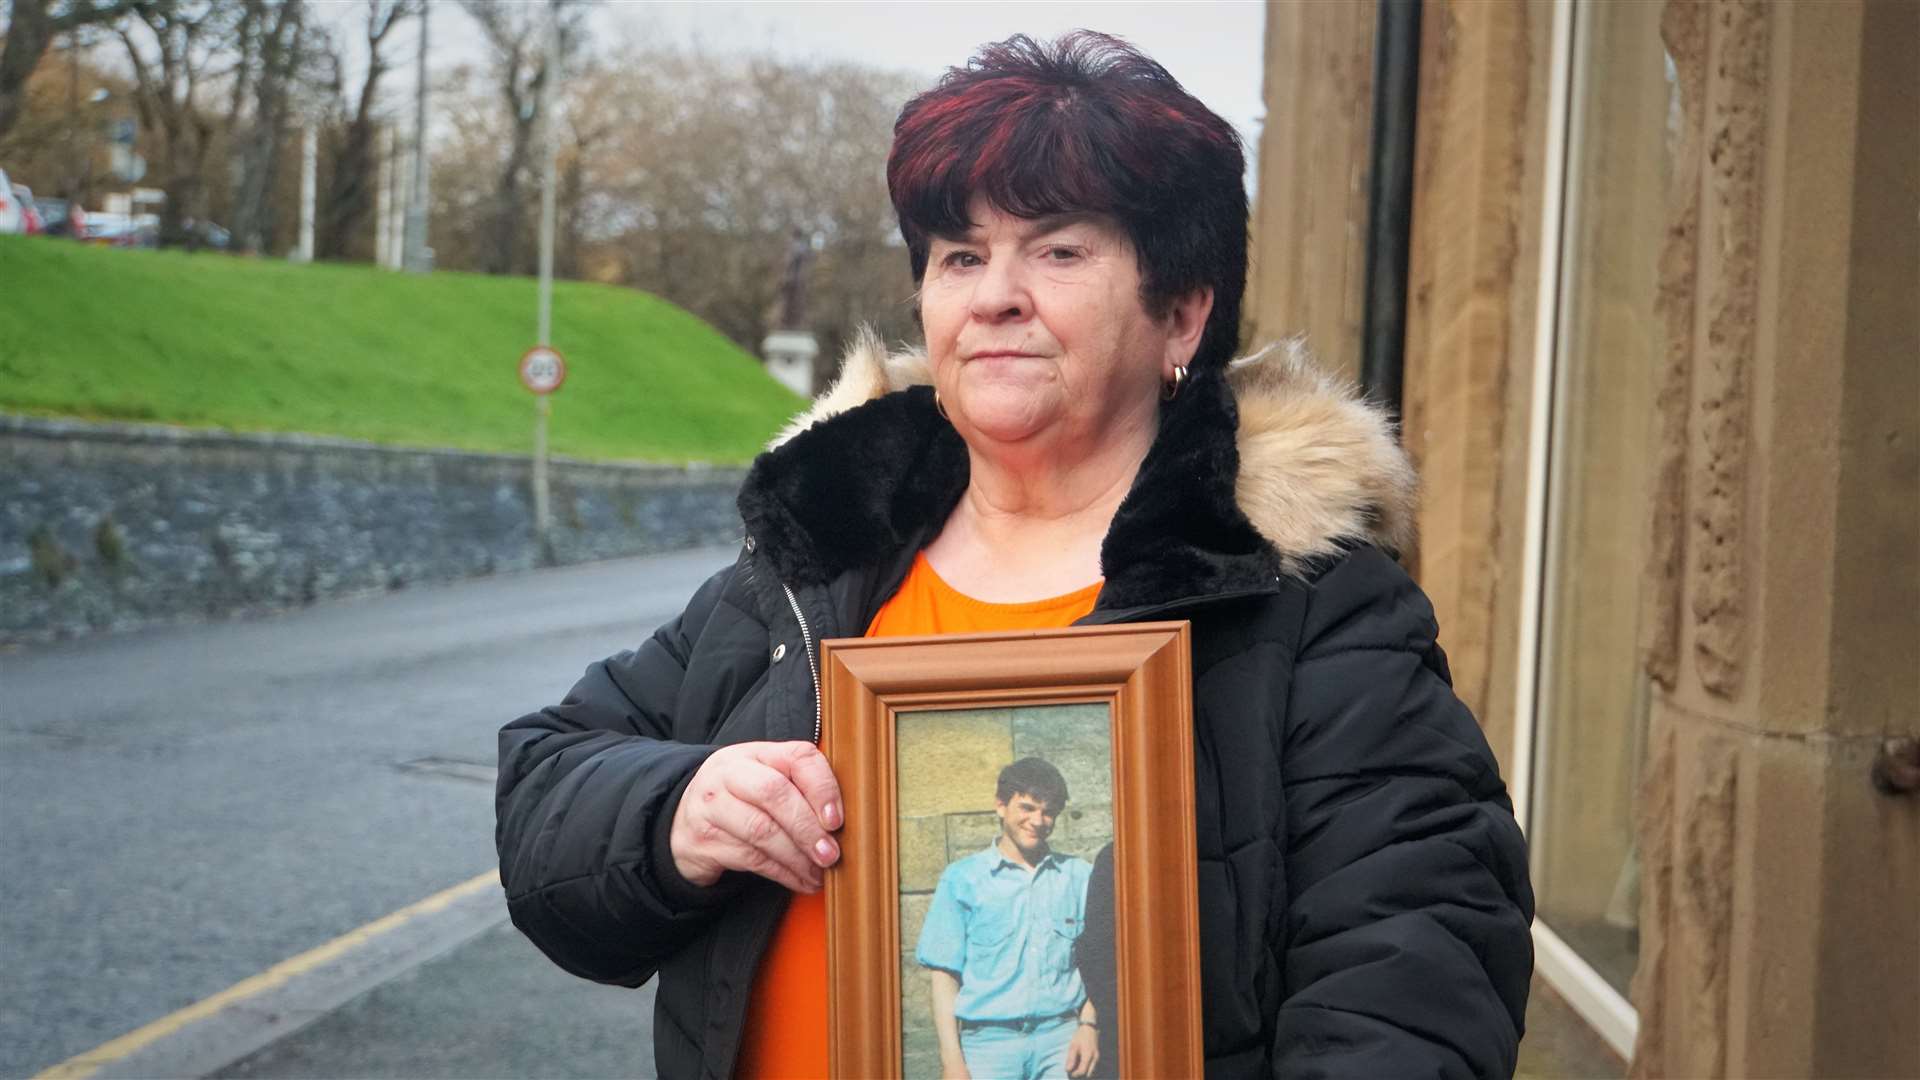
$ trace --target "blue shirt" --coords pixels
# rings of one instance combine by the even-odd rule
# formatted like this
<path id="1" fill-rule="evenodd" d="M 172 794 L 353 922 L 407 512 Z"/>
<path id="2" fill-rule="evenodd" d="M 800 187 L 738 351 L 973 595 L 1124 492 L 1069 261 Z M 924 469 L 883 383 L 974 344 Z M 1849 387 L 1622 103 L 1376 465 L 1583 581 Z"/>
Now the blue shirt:
<path id="1" fill-rule="evenodd" d="M 956 860 L 943 871 L 917 943 L 916 957 L 920 966 L 953 972 L 962 982 L 954 1009 L 958 1019 L 969 1021 L 1018 1021 L 1078 1011 L 1086 1001 L 1084 985 L 1073 959 L 1073 948 L 1083 928 L 1090 864 L 1081 859 L 1050 852 L 1032 871 L 1001 854 L 997 841 L 981 852 Z"/>

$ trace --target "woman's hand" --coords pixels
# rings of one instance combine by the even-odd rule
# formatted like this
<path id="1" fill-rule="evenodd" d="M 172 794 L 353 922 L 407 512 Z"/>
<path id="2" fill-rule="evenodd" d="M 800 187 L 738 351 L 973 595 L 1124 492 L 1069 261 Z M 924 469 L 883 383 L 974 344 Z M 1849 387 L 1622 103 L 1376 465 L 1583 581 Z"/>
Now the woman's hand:
<path id="1" fill-rule="evenodd" d="M 825 757 L 809 742 L 751 742 L 724 747 L 714 752 L 698 769 L 679 804 L 671 826 L 670 845 L 675 867 L 687 881 L 701 887 L 713 885 L 727 869 L 748 872 L 771 879 L 796 892 L 813 893 L 821 889 L 823 869 L 838 860 L 840 849 L 829 833 L 842 825 L 841 794 Z"/>

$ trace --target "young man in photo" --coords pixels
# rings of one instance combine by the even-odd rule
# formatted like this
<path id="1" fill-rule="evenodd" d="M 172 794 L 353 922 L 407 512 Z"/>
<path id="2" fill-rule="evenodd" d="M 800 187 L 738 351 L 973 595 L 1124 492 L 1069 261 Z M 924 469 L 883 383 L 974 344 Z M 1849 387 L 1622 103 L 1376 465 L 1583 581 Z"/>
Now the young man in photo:
<path id="1" fill-rule="evenodd" d="M 1084 929 L 1089 862 L 1050 850 L 1049 839 L 1068 796 L 1065 780 L 1053 764 L 1033 756 L 1011 763 L 999 773 L 994 803 L 1002 828 L 992 844 L 949 865 L 942 874 L 923 926 L 916 951 L 917 962 L 930 970 L 934 1023 L 939 1040 L 943 1077 L 1048 1078 L 1089 1076 L 1097 1063 L 1098 1020 L 1074 961 L 1074 946 Z"/>

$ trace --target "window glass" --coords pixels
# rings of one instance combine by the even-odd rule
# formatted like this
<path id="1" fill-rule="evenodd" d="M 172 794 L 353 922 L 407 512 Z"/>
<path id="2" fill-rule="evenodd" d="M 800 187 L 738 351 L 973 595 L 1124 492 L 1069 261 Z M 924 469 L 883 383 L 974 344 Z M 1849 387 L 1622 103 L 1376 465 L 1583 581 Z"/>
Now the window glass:
<path id="1" fill-rule="evenodd" d="M 1646 557 L 1654 391 L 1665 338 L 1655 302 L 1672 167 L 1668 131 L 1676 90 L 1659 31 L 1660 3 L 1587 3 L 1580 7 L 1574 42 L 1576 62 L 1553 390 L 1545 579 L 1531 816 L 1533 871 L 1541 920 L 1624 995 L 1638 957 L 1639 864 L 1634 839 L 1634 805 L 1648 709 L 1648 681 L 1639 657 L 1640 580 Z"/>

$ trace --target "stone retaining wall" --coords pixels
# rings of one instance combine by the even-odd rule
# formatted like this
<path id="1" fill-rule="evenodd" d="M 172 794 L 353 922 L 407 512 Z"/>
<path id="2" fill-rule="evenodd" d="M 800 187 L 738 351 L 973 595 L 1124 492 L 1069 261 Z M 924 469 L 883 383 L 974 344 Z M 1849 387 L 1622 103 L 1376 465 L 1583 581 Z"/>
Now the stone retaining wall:
<path id="1" fill-rule="evenodd" d="M 546 551 L 539 550 L 532 529 L 529 458 L 519 456 L 394 448 L 313 436 L 235 434 L 151 426 L 95 424 L 0 415 L 0 644 L 63 637 L 198 617 L 282 608 L 352 593 L 730 541 L 741 535 L 733 498 L 744 473 L 732 468 L 604 464 L 555 459 L 550 467 L 552 521 Z"/>

